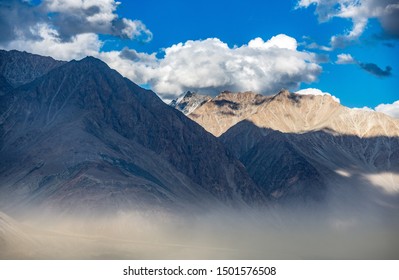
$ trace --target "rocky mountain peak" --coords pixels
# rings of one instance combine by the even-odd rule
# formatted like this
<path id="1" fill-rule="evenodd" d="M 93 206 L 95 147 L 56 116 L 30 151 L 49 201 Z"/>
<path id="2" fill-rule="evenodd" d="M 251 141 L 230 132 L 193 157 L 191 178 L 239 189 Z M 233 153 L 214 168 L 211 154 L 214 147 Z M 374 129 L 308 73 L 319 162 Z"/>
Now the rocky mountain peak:
<path id="1" fill-rule="evenodd" d="M 194 97 L 200 95 L 196 93 L 191 91 L 187 91 L 185 95 L 184 94 L 184 98 L 188 98 L 186 99 Z"/>
<path id="2" fill-rule="evenodd" d="M 97 68 L 101 68 L 110 69 L 108 65 L 104 62 L 99 59 L 92 56 L 86 56 L 86 57 L 80 60 L 72 60 L 72 65 L 73 63 L 77 63 L 81 66 L 84 67 L 88 67 L 92 68 L 96 67 Z"/>
<path id="3" fill-rule="evenodd" d="M 187 116 L 197 122 L 207 130 L 216 136 L 220 136 L 230 128 L 241 121 L 247 120 L 263 128 L 268 128 L 287 133 L 302 133 L 310 131 L 321 130 L 329 131 L 333 133 L 354 135 L 365 137 L 382 135 L 395 136 L 399 134 L 398 129 L 399 126 L 398 121 L 387 116 L 372 112 L 368 112 L 361 110 L 354 110 L 343 106 L 331 96 L 327 95 L 306 95 L 291 93 L 287 90 L 282 90 L 274 96 L 265 96 L 250 92 L 238 93 L 224 92 L 198 107 Z"/>
<path id="4" fill-rule="evenodd" d="M 0 131 L 0 202 L 5 208 L 17 205 L 45 205 L 71 211 L 84 209 L 130 208 L 147 206 L 164 208 L 193 207 L 207 207 L 208 203 L 241 205 L 264 200 L 264 196 L 250 178 L 240 162 L 229 153 L 217 139 L 205 131 L 197 124 L 161 101 L 153 92 L 141 88 L 99 60 L 91 57 L 66 63 L 14 90 L 12 102 L 5 105 Z"/>
<path id="5" fill-rule="evenodd" d="M 47 73 L 53 69 L 62 65 L 66 62 L 56 60 L 50 57 L 44 57 L 39 55 L 35 55 L 24 52 L 14 50 L 10 51 L 0 50 L 0 75 L 4 76 L 8 83 L 14 87 L 17 87 L 24 84 L 28 83 L 41 76 Z"/>
<path id="6" fill-rule="evenodd" d="M 172 101 L 169 105 L 187 115 L 191 113 L 196 109 L 211 99 L 211 97 L 209 96 L 190 91 L 187 91 L 186 93 L 177 99 Z"/>
<path id="7" fill-rule="evenodd" d="M 260 101 L 265 99 L 265 97 L 259 94 L 250 91 L 244 92 L 232 93 L 234 92 L 226 92 L 226 91 L 221 93 L 212 100 L 223 100 L 235 102 L 240 104 L 244 106 L 248 105 L 252 103 L 254 104 Z"/>
<path id="8" fill-rule="evenodd" d="M 282 96 L 289 97 L 294 94 L 290 92 L 290 91 L 286 89 L 282 89 L 275 95 L 278 96 Z"/>

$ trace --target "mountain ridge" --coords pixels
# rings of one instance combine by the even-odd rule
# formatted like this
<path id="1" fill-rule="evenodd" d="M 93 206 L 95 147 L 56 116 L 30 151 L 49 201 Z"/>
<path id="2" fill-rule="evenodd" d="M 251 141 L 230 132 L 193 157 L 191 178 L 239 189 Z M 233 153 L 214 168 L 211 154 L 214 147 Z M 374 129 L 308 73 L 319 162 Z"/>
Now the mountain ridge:
<path id="1" fill-rule="evenodd" d="M 12 87 L 17 87 L 30 82 L 56 68 L 66 63 L 67 62 L 56 60 L 50 57 L 46 57 L 25 52 L 21 52 L 16 50 L 7 51 L 3 50 L 0 50 L 0 73 L 7 81 Z"/>
<path id="2" fill-rule="evenodd" d="M 386 136 L 362 137 L 354 135 L 339 135 L 326 131 L 312 131 L 300 134 L 292 133 L 284 133 L 266 128 L 261 128 L 249 121 L 244 120 L 227 131 L 220 138 L 225 145 L 246 167 L 253 180 L 268 193 L 274 199 L 292 200 L 292 195 L 306 200 L 313 198 L 318 200 L 326 198 L 332 199 L 332 196 L 340 196 L 341 200 L 350 193 L 353 199 L 366 196 L 369 205 L 375 205 L 378 196 L 381 201 L 398 198 L 399 174 L 399 161 L 395 160 L 399 157 L 399 138 Z"/>
<path id="3" fill-rule="evenodd" d="M 187 116 L 202 125 L 205 129 L 219 138 L 231 152 L 235 156 L 243 163 L 251 177 L 271 199 L 283 202 L 298 199 L 307 201 L 312 200 L 323 200 L 342 186 L 348 186 L 344 192 L 364 186 L 358 190 L 358 196 L 364 196 L 365 189 L 380 190 L 383 197 L 385 192 L 395 194 L 399 185 L 399 161 L 394 159 L 399 157 L 399 121 L 381 113 L 347 108 L 338 103 L 330 96 L 302 95 L 283 90 L 273 96 L 264 96 L 249 92 L 243 93 L 224 92 L 200 106 Z M 375 199 L 371 196 L 367 196 L 370 201 Z"/>
<path id="4" fill-rule="evenodd" d="M 94 209 L 150 206 L 157 207 L 205 207 L 210 204 L 221 205 L 226 204 L 245 205 L 264 200 L 263 195 L 249 177 L 240 162 L 230 155 L 219 141 L 201 127 L 164 103 L 153 92 L 141 88 L 97 59 L 88 57 L 82 60 L 65 63 L 31 82 L 18 87 L 13 94 L 15 99 L 9 107 L 1 125 L 1 142 L 0 153 L 4 161 L 0 167 L 1 197 L 0 204 L 4 207 L 14 205 L 42 204 L 51 207 L 78 208 L 85 205 Z"/>
<path id="5" fill-rule="evenodd" d="M 300 133 L 319 130 L 327 130 L 334 131 L 339 134 L 346 134 L 353 133 L 359 136 L 364 137 L 380 135 L 399 136 L 399 121 L 381 113 L 375 112 L 371 112 L 359 109 L 350 109 L 338 103 L 330 96 L 303 95 L 291 93 L 285 89 L 273 96 L 264 96 L 250 92 L 238 93 L 222 93 L 198 107 L 189 114 L 187 116 L 203 126 L 206 130 L 219 137 L 230 128 L 242 120 L 248 120 L 260 127 L 269 128 L 289 133 L 291 132 Z M 372 124 L 368 123 L 368 119 L 374 120 Z"/>
<path id="6" fill-rule="evenodd" d="M 358 191 L 357 195 L 374 199 L 362 192 L 369 189 L 384 201 L 384 191 L 396 195 L 399 182 L 399 163 L 394 159 L 399 157 L 399 126 L 397 121 L 381 114 L 349 109 L 336 102 L 329 96 L 314 96 L 293 94 L 284 90 L 273 96 L 264 96 L 251 92 L 238 93 L 224 92 L 214 98 L 202 97 L 194 93 L 188 93 L 179 100 L 185 104 L 189 117 L 167 105 L 152 91 L 141 88 L 96 58 L 87 57 L 79 61 L 74 60 L 55 67 L 31 81 L 14 88 L 3 79 L 0 90 L 4 91 L 0 123 L 0 155 L 3 161 L 0 167 L 0 210 L 16 209 L 22 205 L 40 205 L 52 209 L 61 208 L 67 211 L 101 211 L 110 208 L 115 212 L 125 208 L 176 209 L 204 209 L 215 207 L 267 207 L 275 204 L 322 202 L 339 188 L 341 193 Z"/>

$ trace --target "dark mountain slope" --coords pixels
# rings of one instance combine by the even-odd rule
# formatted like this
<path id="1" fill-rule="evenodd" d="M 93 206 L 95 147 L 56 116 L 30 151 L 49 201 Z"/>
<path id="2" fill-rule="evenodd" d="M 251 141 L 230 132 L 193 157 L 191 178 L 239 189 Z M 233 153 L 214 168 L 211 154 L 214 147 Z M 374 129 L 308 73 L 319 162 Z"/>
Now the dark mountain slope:
<path id="1" fill-rule="evenodd" d="M 271 197 L 278 200 L 282 200 L 301 197 L 302 198 L 322 199 L 329 195 L 340 196 L 339 200 L 349 202 L 352 198 L 356 201 L 372 201 L 378 204 L 393 207 L 397 207 L 392 201 L 398 201 L 399 183 L 399 138 L 386 136 L 364 137 L 364 138 L 354 135 L 339 135 L 330 131 L 316 131 L 299 134 L 293 133 L 283 133 L 270 129 L 260 128 L 248 121 L 242 121 L 228 130 L 220 138 L 231 151 L 243 162 L 252 178 Z"/>
<path id="2" fill-rule="evenodd" d="M 25 204 L 32 205 L 40 204 L 59 205 L 67 209 L 85 206 L 98 209 L 132 207 L 147 205 L 165 207 L 191 204 L 202 205 L 220 201 L 229 204 L 244 204 L 262 201 L 263 197 L 242 166 L 232 155 L 228 154 L 222 144 L 213 136 L 181 113 L 166 105 L 152 92 L 143 89 L 126 79 L 99 60 L 89 57 L 80 61 L 72 61 L 21 87 L 14 93 L 15 99 L 8 109 L 4 120 L 1 124 L 1 147 L 0 156 L 3 160 L 0 169 L 0 205 L 5 206 Z"/>
<path id="3" fill-rule="evenodd" d="M 28 83 L 41 76 L 47 73 L 53 69 L 60 66 L 66 62 L 61 61 L 57 61 L 50 57 L 45 57 L 15 50 L 9 51 L 0 50 L 0 73 L 7 81 L 11 86 L 16 87 Z"/>

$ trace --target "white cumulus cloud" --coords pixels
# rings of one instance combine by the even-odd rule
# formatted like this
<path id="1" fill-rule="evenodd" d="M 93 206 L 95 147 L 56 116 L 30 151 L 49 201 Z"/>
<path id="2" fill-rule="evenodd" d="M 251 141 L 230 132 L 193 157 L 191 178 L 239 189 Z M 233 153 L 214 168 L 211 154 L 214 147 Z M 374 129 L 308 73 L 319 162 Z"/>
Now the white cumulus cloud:
<path id="1" fill-rule="evenodd" d="M 337 59 L 336 63 L 339 64 L 355 64 L 357 63 L 355 59 L 349 54 L 345 54 L 343 53 L 337 55 Z"/>
<path id="2" fill-rule="evenodd" d="M 399 100 L 389 104 L 381 104 L 377 106 L 373 109 L 369 107 L 357 108 L 353 108 L 351 109 L 358 110 L 362 110 L 372 112 L 378 112 L 383 113 L 394 118 L 399 119 Z"/>
<path id="3" fill-rule="evenodd" d="M 375 110 L 369 107 L 365 106 L 360 108 L 356 107 L 350 109 L 355 110 L 364 111 L 371 112 L 375 112 Z"/>
<path id="4" fill-rule="evenodd" d="M 147 42 L 152 39 L 152 34 L 142 22 L 138 20 L 133 20 L 125 18 L 120 18 L 116 12 L 117 8 L 120 3 L 113 0 L 45 0 L 42 5 L 44 10 L 48 13 L 55 13 L 50 16 L 50 23 L 57 27 L 60 37 L 67 39 L 75 35 L 83 33 L 87 33 L 108 34 L 124 38 L 133 39 L 137 38 Z"/>
<path id="5" fill-rule="evenodd" d="M 0 48 L 8 50 L 14 49 L 26 51 L 42 55 L 48 55 L 61 60 L 79 59 L 89 55 L 99 57 L 101 48 L 104 42 L 99 39 L 99 34 L 111 35 L 116 37 L 147 42 L 152 39 L 152 32 L 139 20 L 135 20 L 119 17 L 117 9 L 120 2 L 113 0 L 44 0 L 38 3 L 32 1 L 16 0 L 9 0 L 8 4 L 0 6 L 0 29 L 3 33 L 0 37 Z"/>
<path id="6" fill-rule="evenodd" d="M 211 38 L 204 40 L 190 41 L 176 44 L 165 49 L 163 58 L 157 58 L 155 54 L 138 53 L 132 50 L 125 49 L 121 52 L 101 53 L 100 57 L 111 66 L 135 82 L 141 84 L 147 84 L 162 97 L 166 99 L 175 98 L 184 92 L 189 90 L 212 94 L 216 94 L 223 90 L 240 91 L 250 90 L 265 94 L 273 94 L 282 88 L 297 89 L 302 82 L 309 83 L 315 81 L 322 70 L 317 61 L 317 57 L 314 53 L 297 51 L 297 43 L 295 39 L 284 34 L 280 34 L 265 41 L 260 38 L 255 38 L 248 43 L 239 47 L 230 47 L 219 39 Z"/>
<path id="7" fill-rule="evenodd" d="M 38 3 L 32 1 L 16 0 L 8 0 L 8 4 L 0 6 L 0 30 L 2 30 L 2 36 L 0 36 L 0 48 L 7 48 L 7 45 L 15 45 L 15 41 L 21 41 L 26 40 L 27 44 L 32 42 L 35 43 L 43 40 L 43 36 L 38 35 L 38 29 L 42 29 L 43 26 L 52 31 L 52 36 L 57 38 L 62 42 L 74 42 L 83 35 L 90 34 L 90 36 L 101 34 L 114 36 L 125 39 L 132 39 L 147 42 L 152 39 L 152 32 L 140 21 L 119 17 L 116 11 L 120 3 L 113 0 L 44 0 Z M 28 46 L 22 50 L 29 48 Z"/>
<path id="8" fill-rule="evenodd" d="M 374 109 L 378 112 L 380 112 L 388 115 L 395 118 L 399 119 L 399 100 L 391 104 L 381 104 L 379 105 Z"/>
<path id="9" fill-rule="evenodd" d="M 296 92 L 296 94 L 303 95 L 322 95 L 320 96 L 326 95 L 331 96 L 335 102 L 340 103 L 340 99 L 334 96 L 327 92 L 324 92 L 319 89 L 313 88 L 306 88 L 308 89 L 303 89 Z"/>
<path id="10" fill-rule="evenodd" d="M 274 47 L 285 49 L 296 50 L 298 45 L 296 40 L 293 38 L 284 34 L 280 34 L 275 36 L 274 36 L 266 42 L 261 38 L 256 38 L 252 40 L 248 43 L 248 47 L 256 49 L 256 48 L 261 49 L 266 49 Z"/>
<path id="11" fill-rule="evenodd" d="M 295 90 L 303 83 L 313 83 L 322 71 L 320 56 L 311 52 L 298 50 L 297 40 L 284 34 L 277 35 L 267 40 L 256 38 L 241 46 L 231 47 L 216 37 L 203 40 L 191 40 L 170 46 L 159 53 L 140 53 L 131 49 L 108 51 L 101 50 L 104 43 L 98 35 L 103 34 L 146 42 L 152 39 L 152 34 L 142 22 L 120 17 L 117 12 L 119 2 L 112 0 L 44 0 L 40 2 L 17 0 L 10 0 L 9 4 L 0 9 L 0 28 L 3 32 L 0 38 L 0 48 L 22 50 L 43 55 L 48 55 L 61 60 L 79 59 L 89 55 L 100 58 L 113 68 L 137 84 L 146 84 L 165 100 L 175 98 L 188 90 L 217 95 L 222 90 L 245 91 L 249 90 L 265 94 L 274 94 L 282 88 Z"/>
<path id="12" fill-rule="evenodd" d="M 137 20 L 132 20 L 124 18 L 122 20 L 123 24 L 124 23 L 125 27 L 121 29 L 121 34 L 130 39 L 141 38 L 142 38 L 142 41 L 147 42 L 151 41 L 153 36 L 152 34 L 141 21 Z"/>
<path id="13" fill-rule="evenodd" d="M 102 43 L 96 34 L 91 33 L 74 35 L 69 41 L 65 42 L 59 38 L 57 30 L 53 29 L 45 24 L 39 24 L 31 28 L 31 32 L 37 37 L 35 39 L 31 39 L 22 37 L 7 43 L 2 46 L 6 49 L 12 49 L 23 50 L 28 52 L 52 57 L 59 60 L 63 60 L 80 59 L 90 55 L 93 56 L 97 56 L 102 45 Z"/>
<path id="14" fill-rule="evenodd" d="M 379 20 L 386 34 L 393 37 L 399 38 L 399 5 L 398 0 L 299 0 L 297 4 L 297 8 L 306 8 L 312 5 L 316 5 L 316 14 L 318 15 L 319 21 L 323 22 L 328 21 L 335 17 L 347 19 L 351 20 L 353 25 L 351 29 L 342 34 L 332 36 L 330 43 L 333 48 L 342 48 L 359 38 L 363 33 L 370 18 L 375 18 Z"/>

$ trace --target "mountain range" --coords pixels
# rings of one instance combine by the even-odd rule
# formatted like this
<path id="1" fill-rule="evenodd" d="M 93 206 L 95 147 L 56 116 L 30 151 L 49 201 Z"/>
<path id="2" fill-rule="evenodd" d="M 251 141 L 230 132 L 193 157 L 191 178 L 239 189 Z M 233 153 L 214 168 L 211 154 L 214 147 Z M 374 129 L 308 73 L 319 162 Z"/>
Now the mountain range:
<path id="1" fill-rule="evenodd" d="M 153 92 L 142 88 L 125 78 L 101 61 L 92 57 L 66 62 L 18 51 L 0 51 L 0 159 L 0 210 L 10 213 L 36 208 L 79 213 L 86 212 L 119 211 L 125 209 L 175 209 L 187 211 L 223 207 L 245 208 L 250 207 L 318 203 L 359 200 L 372 207 L 397 208 L 399 185 L 399 121 L 379 113 L 346 108 L 329 96 L 297 95 L 284 90 L 272 97 L 249 92 L 239 93 L 223 92 L 214 98 L 190 92 L 168 106 Z"/>
<path id="2" fill-rule="evenodd" d="M 358 200 L 365 195 L 367 203 L 371 201 L 379 205 L 387 202 L 396 209 L 399 189 L 399 121 L 381 113 L 357 109 L 350 109 L 340 104 L 331 96 L 301 95 L 283 90 L 274 96 L 264 96 L 251 92 L 238 93 L 224 92 L 213 98 L 191 93 L 182 99 L 187 112 L 187 116 L 198 123 L 215 136 L 243 163 L 251 177 L 267 196 L 280 201 L 291 201 L 300 197 L 306 200 L 322 200 L 326 197 L 349 201 L 354 198 Z M 190 100 L 190 98 L 208 100 L 199 104 Z"/>
<path id="3" fill-rule="evenodd" d="M 251 92 L 234 93 L 225 91 L 214 97 L 188 92 L 167 106 L 154 92 L 142 88 L 110 68 L 104 62 L 92 57 L 66 62 L 18 51 L 0 51 L 0 259 L 277 259 L 365 259 L 397 259 L 398 251 L 397 240 L 399 213 L 399 121 L 380 113 L 347 108 L 330 96 L 300 95 L 283 90 L 273 96 L 265 96 Z"/>
<path id="4" fill-rule="evenodd" d="M 1 164 L 0 169 L 0 206 L 9 212 L 30 206 L 37 206 L 68 211 L 98 211 L 142 208 L 148 206 L 153 208 L 208 207 L 205 205 L 245 205 L 264 201 L 265 197 L 258 186 L 254 183 L 241 163 L 212 135 L 178 111 L 163 103 L 152 91 L 144 90 L 97 59 L 89 57 L 79 61 L 57 62 L 49 58 L 14 51 L 2 52 L 0 74 L 5 82 L 3 98 L 6 102 L 1 112 L 0 149 Z M 18 71 L 25 72 L 17 82 L 15 78 Z"/>

